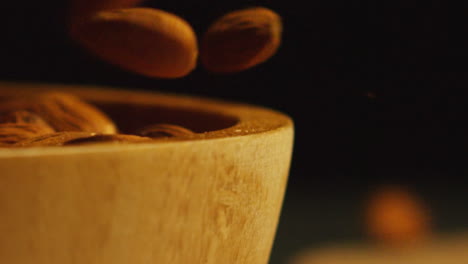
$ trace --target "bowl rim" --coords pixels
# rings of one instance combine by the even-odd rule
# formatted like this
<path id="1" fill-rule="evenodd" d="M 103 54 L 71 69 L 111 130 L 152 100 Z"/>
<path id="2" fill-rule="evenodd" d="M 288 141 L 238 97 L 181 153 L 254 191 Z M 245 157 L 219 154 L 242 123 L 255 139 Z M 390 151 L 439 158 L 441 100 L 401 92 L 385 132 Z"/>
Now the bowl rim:
<path id="1" fill-rule="evenodd" d="M 108 143 L 59 147 L 0 148 L 0 158 L 23 157 L 51 155 L 65 155 L 87 153 L 98 153 L 156 148 L 175 147 L 173 145 L 210 143 L 214 141 L 233 140 L 240 137 L 253 137 L 258 135 L 278 132 L 285 129 L 294 130 L 294 123 L 292 118 L 284 112 L 264 106 L 226 100 L 219 98 L 190 94 L 162 92 L 156 89 L 152 90 L 134 89 L 129 90 L 129 87 L 102 85 L 76 84 L 46 82 L 0 81 L 0 96 L 15 96 L 48 90 L 63 91 L 70 92 L 86 99 L 98 102 L 115 103 L 123 102 L 133 104 L 143 104 L 154 105 L 156 100 L 164 107 L 192 109 L 229 117 L 237 119 L 236 124 L 223 129 L 199 133 L 185 139 L 163 139 L 148 143 L 112 144 Z"/>

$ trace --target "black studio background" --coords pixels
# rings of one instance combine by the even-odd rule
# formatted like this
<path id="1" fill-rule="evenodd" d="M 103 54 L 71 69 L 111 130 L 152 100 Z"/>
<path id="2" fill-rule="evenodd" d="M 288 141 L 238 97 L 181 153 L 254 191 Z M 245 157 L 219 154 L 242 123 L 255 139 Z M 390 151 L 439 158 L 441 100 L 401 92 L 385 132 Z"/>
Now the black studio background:
<path id="1" fill-rule="evenodd" d="M 467 6 L 446 6 L 443 1 L 426 1 L 420 4 L 413 1 L 349 1 L 328 0 L 302 1 L 254 1 L 250 0 L 224 1 L 150 0 L 145 5 L 159 8 L 178 14 L 190 22 L 200 35 L 214 19 L 228 11 L 251 6 L 265 6 L 277 11 L 283 18 L 284 28 L 282 45 L 275 56 L 255 68 L 233 75 L 213 75 L 199 67 L 185 78 L 169 80 L 147 78 L 123 71 L 97 59 L 82 50 L 68 38 L 65 25 L 67 1 L 19 1 L 2 2 L 0 24 L 0 80 L 109 85 L 118 87 L 200 95 L 267 106 L 287 113 L 295 120 L 296 137 L 290 178 L 271 263 L 283 263 L 298 250 L 325 241 L 358 238 L 361 234 L 354 210 L 364 194 L 376 184 L 390 182 L 409 185 L 430 201 L 439 220 L 440 230 L 468 227 L 468 217 L 463 204 L 467 199 L 464 154 L 466 127 L 466 90 L 468 86 Z"/>

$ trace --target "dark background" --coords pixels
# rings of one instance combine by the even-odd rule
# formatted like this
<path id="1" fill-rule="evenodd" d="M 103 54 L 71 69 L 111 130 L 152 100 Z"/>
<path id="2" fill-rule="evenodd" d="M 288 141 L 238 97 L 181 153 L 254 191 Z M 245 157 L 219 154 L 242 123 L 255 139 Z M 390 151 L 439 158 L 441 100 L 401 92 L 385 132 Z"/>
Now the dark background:
<path id="1" fill-rule="evenodd" d="M 465 91 L 468 86 L 467 49 L 467 9 L 463 6 L 446 7 L 442 1 L 427 1 L 423 4 L 412 1 L 348 1 L 326 0 L 304 1 L 202 1 L 150 0 L 147 4 L 178 14 L 190 22 L 197 33 L 201 34 L 214 19 L 231 10 L 258 5 L 268 7 L 282 15 L 284 24 L 283 43 L 275 56 L 255 68 L 233 75 L 213 75 L 199 67 L 185 78 L 169 80 L 147 78 L 123 71 L 97 59 L 82 50 L 68 38 L 65 25 L 67 1 L 13 1 L 3 4 L 0 20 L 0 80 L 13 80 L 81 84 L 100 84 L 128 88 L 200 95 L 256 104 L 277 109 L 290 115 L 295 120 L 296 136 L 290 178 L 271 263 L 286 263 L 287 259 L 301 249 L 331 241 L 355 239 L 362 239 L 359 218 L 359 205 L 366 193 L 378 184 L 390 182 L 409 186 L 426 199 L 433 209 L 439 230 L 447 231 L 468 227 L 466 182 L 463 150 L 465 146 L 466 114 Z"/>

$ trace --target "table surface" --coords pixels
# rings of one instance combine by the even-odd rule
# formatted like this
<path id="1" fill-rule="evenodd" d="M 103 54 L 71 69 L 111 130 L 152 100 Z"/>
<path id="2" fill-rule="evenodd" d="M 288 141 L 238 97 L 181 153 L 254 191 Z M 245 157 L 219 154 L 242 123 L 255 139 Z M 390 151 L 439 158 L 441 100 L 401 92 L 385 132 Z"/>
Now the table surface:
<path id="1" fill-rule="evenodd" d="M 349 192 L 329 192 L 328 194 L 308 192 L 306 188 L 301 189 L 294 185 L 288 187 L 278 228 L 269 264 L 287 264 L 289 259 L 303 250 L 324 246 L 330 243 L 344 243 L 365 241 L 366 237 L 363 232 L 362 223 L 360 219 L 362 196 L 359 195 L 360 190 L 349 190 Z M 434 220 L 434 231 L 441 233 L 450 233 L 462 231 L 468 231 L 468 210 L 466 210 L 466 201 L 468 201 L 468 193 L 463 191 L 463 186 L 454 186 L 453 190 L 443 189 L 446 185 L 438 187 L 435 184 L 425 188 L 426 199 L 430 205 Z"/>

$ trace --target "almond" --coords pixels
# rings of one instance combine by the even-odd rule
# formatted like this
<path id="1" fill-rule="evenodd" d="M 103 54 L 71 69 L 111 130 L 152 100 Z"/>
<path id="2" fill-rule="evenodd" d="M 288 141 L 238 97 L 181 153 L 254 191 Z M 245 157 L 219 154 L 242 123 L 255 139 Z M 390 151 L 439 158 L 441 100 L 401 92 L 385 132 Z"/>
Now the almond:
<path id="1" fill-rule="evenodd" d="M 2 123 L 4 124 L 0 124 L 0 142 L 2 145 L 9 144 L 14 144 L 24 140 L 36 137 L 42 135 L 55 132 L 54 130 L 48 126 L 32 124 Z"/>
<path id="2" fill-rule="evenodd" d="M 156 125 L 151 125 L 139 130 L 137 133 L 138 134 L 142 136 L 153 138 L 170 137 L 187 137 L 194 134 L 194 132 L 188 129 L 181 126 L 170 124 L 154 124 Z"/>
<path id="3" fill-rule="evenodd" d="M 0 114 L 5 115 L 11 114 L 11 112 L 20 111 L 25 111 L 33 113 L 39 116 L 56 131 L 83 131 L 99 133 L 117 133 L 117 127 L 108 116 L 96 107 L 88 103 L 76 96 L 69 93 L 57 91 L 47 91 L 34 96 L 15 98 L 6 102 L 0 106 Z"/>
<path id="4" fill-rule="evenodd" d="M 70 132 L 58 132 L 30 138 L 20 141 L 13 146 L 16 147 L 35 147 L 56 146 L 62 146 L 71 141 L 75 139 L 89 137 L 94 135 L 97 133 L 85 132 L 81 132 L 74 131 Z"/>
<path id="5" fill-rule="evenodd" d="M 255 7 L 229 12 L 215 21 L 207 30 L 203 36 L 200 48 L 200 56 L 201 62 L 206 69 L 212 72 L 221 73 L 231 73 L 245 70 L 264 62 L 274 55 L 279 47 L 281 41 L 282 27 L 281 17 L 276 13 L 268 8 L 260 7 Z"/>
<path id="6" fill-rule="evenodd" d="M 152 139 L 147 137 L 142 137 L 134 135 L 119 134 L 105 135 L 99 134 L 101 135 L 93 135 L 88 137 L 78 138 L 67 142 L 65 145 L 79 145 L 90 144 L 110 142 L 117 143 L 137 143 L 148 142 L 152 141 Z"/>
<path id="7" fill-rule="evenodd" d="M 20 111 L 15 111 L 7 112 L 5 113 L 0 115 L 0 123 L 6 123 L 27 124 L 33 124 L 35 125 L 48 127 L 52 130 L 47 122 L 46 122 L 38 115 L 34 113 L 29 111 L 19 110 Z"/>
<path id="8" fill-rule="evenodd" d="M 72 35 L 76 41 L 89 51 L 105 61 L 129 71 L 149 77 L 168 78 L 175 78 L 182 77 L 188 74 L 195 68 L 198 52 L 196 35 L 190 24 L 182 18 L 176 15 L 162 10 L 150 8 L 127 8 L 129 9 L 106 10 L 97 13 L 75 28 Z"/>
<path id="9" fill-rule="evenodd" d="M 38 96 L 37 101 L 32 107 L 33 111 L 38 114 L 52 126 L 57 131 L 80 131 L 100 133 L 116 133 L 117 129 L 113 121 L 97 108 L 75 96 L 67 93 L 59 92 L 48 92 Z"/>

